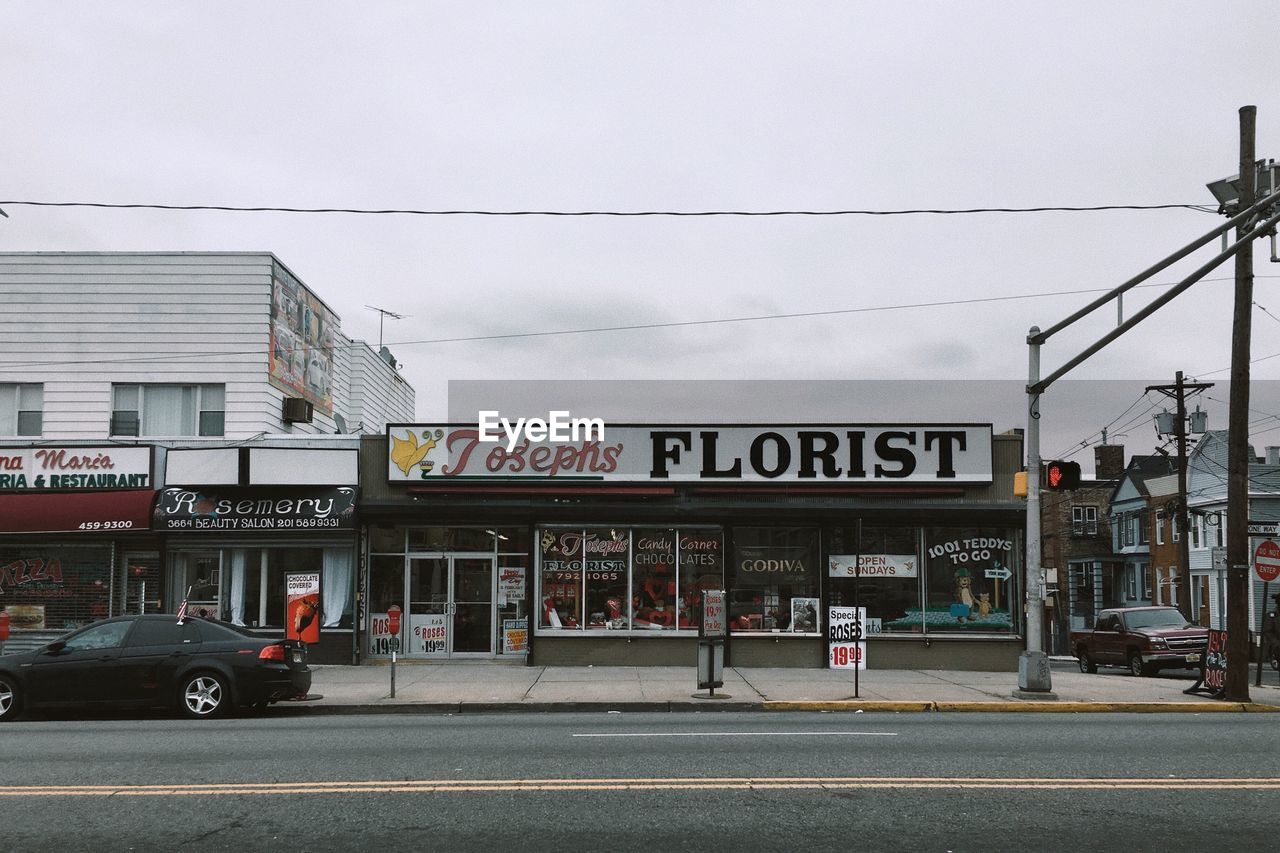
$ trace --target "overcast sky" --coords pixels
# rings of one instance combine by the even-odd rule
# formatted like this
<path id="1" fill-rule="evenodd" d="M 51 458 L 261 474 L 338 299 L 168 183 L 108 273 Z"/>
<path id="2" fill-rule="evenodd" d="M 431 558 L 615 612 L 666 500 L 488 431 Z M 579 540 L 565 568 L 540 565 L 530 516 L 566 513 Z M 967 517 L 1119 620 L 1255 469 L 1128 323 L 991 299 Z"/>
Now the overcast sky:
<path id="1" fill-rule="evenodd" d="M 911 3 L 608 2 L 20 3 L 4 1 L 0 43 L 3 115 L 0 200 L 504 210 L 815 210 L 1212 203 L 1205 182 L 1237 172 L 1239 106 L 1258 105 L 1258 156 L 1280 158 L 1280 97 L 1274 65 L 1275 2 Z M 449 379 L 1026 379 L 1028 327 L 1052 325 L 1093 297 L 1036 295 L 1114 286 L 1219 223 L 1217 214 L 1187 210 L 890 217 L 760 218 L 419 217 L 55 209 L 8 205 L 0 226 L 2 250 L 271 250 L 339 313 L 345 333 L 377 343 L 377 305 L 408 316 L 386 324 L 385 337 L 418 393 L 420 419 L 443 419 Z M 1232 320 L 1229 264 L 1079 369 L 1073 377 L 1171 381 L 1175 371 L 1226 381 Z M 982 299 L 1003 301 L 665 329 L 444 344 L 408 343 L 432 339 Z M 1257 248 L 1257 297 L 1253 356 L 1280 353 L 1280 270 Z M 1116 323 L 1110 307 L 1044 348 L 1049 371 Z M 1118 416 L 1135 395 L 1071 414 L 1095 430 Z M 1254 378 L 1280 379 L 1280 357 L 1255 364 Z M 1127 315 L 1164 290 L 1147 287 L 1124 301 Z M 895 410 L 850 411 L 849 420 L 893 421 Z M 759 419 L 803 419 L 806 413 L 764 411 Z M 1154 280 L 1174 282 L 1193 266 L 1185 263 Z M 960 419 L 940 399 L 935 421 Z"/>

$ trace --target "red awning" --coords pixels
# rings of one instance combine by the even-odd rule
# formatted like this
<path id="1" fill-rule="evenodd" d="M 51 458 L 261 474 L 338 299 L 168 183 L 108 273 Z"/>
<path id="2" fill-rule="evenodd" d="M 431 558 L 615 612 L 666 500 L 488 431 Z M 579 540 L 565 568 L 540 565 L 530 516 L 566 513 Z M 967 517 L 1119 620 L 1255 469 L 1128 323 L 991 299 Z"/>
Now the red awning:
<path id="1" fill-rule="evenodd" d="M 98 533 L 149 530 L 151 526 L 151 515 L 155 492 L 150 490 L 124 490 L 93 492 L 48 492 L 0 495 L 0 534 L 25 533 L 73 532 Z"/>

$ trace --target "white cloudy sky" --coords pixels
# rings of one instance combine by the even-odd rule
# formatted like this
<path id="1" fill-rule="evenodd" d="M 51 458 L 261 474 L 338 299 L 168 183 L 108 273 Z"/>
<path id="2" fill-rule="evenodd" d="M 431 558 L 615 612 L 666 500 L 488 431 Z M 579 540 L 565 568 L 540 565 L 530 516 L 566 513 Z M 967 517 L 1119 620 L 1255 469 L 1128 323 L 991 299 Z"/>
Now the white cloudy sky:
<path id="1" fill-rule="evenodd" d="M 1274 2 L 894 3 L 874 2 L 609 2 L 25 3 L 4 1 L 0 43 L 3 115 L 0 199 L 443 209 L 749 210 L 1210 203 L 1205 182 L 1237 171 L 1239 106 L 1258 105 L 1258 156 L 1280 156 L 1280 90 L 1275 86 L 1274 37 L 1280 20 Z M 1091 298 L 1074 295 L 669 329 L 469 343 L 409 344 L 429 339 L 1009 297 L 1111 287 L 1220 222 L 1215 214 L 1187 210 L 958 216 L 782 218 L 673 218 L 419 217 L 49 209 L 7 204 L 0 248 L 12 250 L 272 250 L 339 313 L 347 334 L 377 341 L 376 304 L 409 316 L 384 334 L 419 393 L 419 417 L 441 417 L 447 380 L 508 378 L 1023 379 L 1028 327 L 1054 323 Z M 1224 380 L 1230 359 L 1231 284 L 1204 282 L 1078 371 L 1078 377 L 1170 380 L 1175 370 Z M 1045 368 L 1054 368 L 1116 322 L 1111 308 L 1046 347 Z M 1257 301 L 1280 317 L 1279 270 L 1259 247 Z M 1255 309 L 1253 355 L 1280 352 L 1280 319 Z M 1257 363 L 1255 377 L 1280 378 L 1280 358 Z M 1149 287 L 1125 300 L 1130 312 L 1163 290 Z M 1074 413 L 1100 427 L 1120 411 Z M 1171 283 L 1186 264 L 1155 279 Z"/>

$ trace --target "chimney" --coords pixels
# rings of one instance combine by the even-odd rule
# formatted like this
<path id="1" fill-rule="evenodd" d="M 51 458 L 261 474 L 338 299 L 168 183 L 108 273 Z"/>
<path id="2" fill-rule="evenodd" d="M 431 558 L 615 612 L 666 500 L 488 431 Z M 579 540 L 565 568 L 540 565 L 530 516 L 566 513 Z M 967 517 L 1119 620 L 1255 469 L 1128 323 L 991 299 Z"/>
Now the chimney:
<path id="1" fill-rule="evenodd" d="M 1274 446 L 1267 446 L 1265 449 L 1265 460 L 1267 465 L 1280 465 L 1280 447 Z"/>
<path id="2" fill-rule="evenodd" d="M 1099 445 L 1094 448 L 1095 454 L 1095 479 L 1102 480 L 1114 480 L 1122 476 L 1125 469 L 1124 458 L 1124 445 Z"/>

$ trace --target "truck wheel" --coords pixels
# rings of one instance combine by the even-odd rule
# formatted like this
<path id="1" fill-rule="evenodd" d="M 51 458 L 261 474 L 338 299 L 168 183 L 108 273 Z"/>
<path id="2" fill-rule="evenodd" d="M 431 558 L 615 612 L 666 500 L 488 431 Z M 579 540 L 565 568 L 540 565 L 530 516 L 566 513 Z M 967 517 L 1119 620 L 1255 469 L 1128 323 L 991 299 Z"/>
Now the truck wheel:
<path id="1" fill-rule="evenodd" d="M 1097 673 L 1097 664 L 1093 660 L 1086 649 L 1082 647 L 1077 652 L 1079 668 L 1082 673 L 1094 674 Z"/>
<path id="2" fill-rule="evenodd" d="M 1149 676 L 1153 674 L 1153 669 L 1147 664 L 1143 660 L 1139 652 L 1133 651 L 1130 655 L 1128 661 L 1130 673 L 1135 676 L 1140 677 Z"/>

